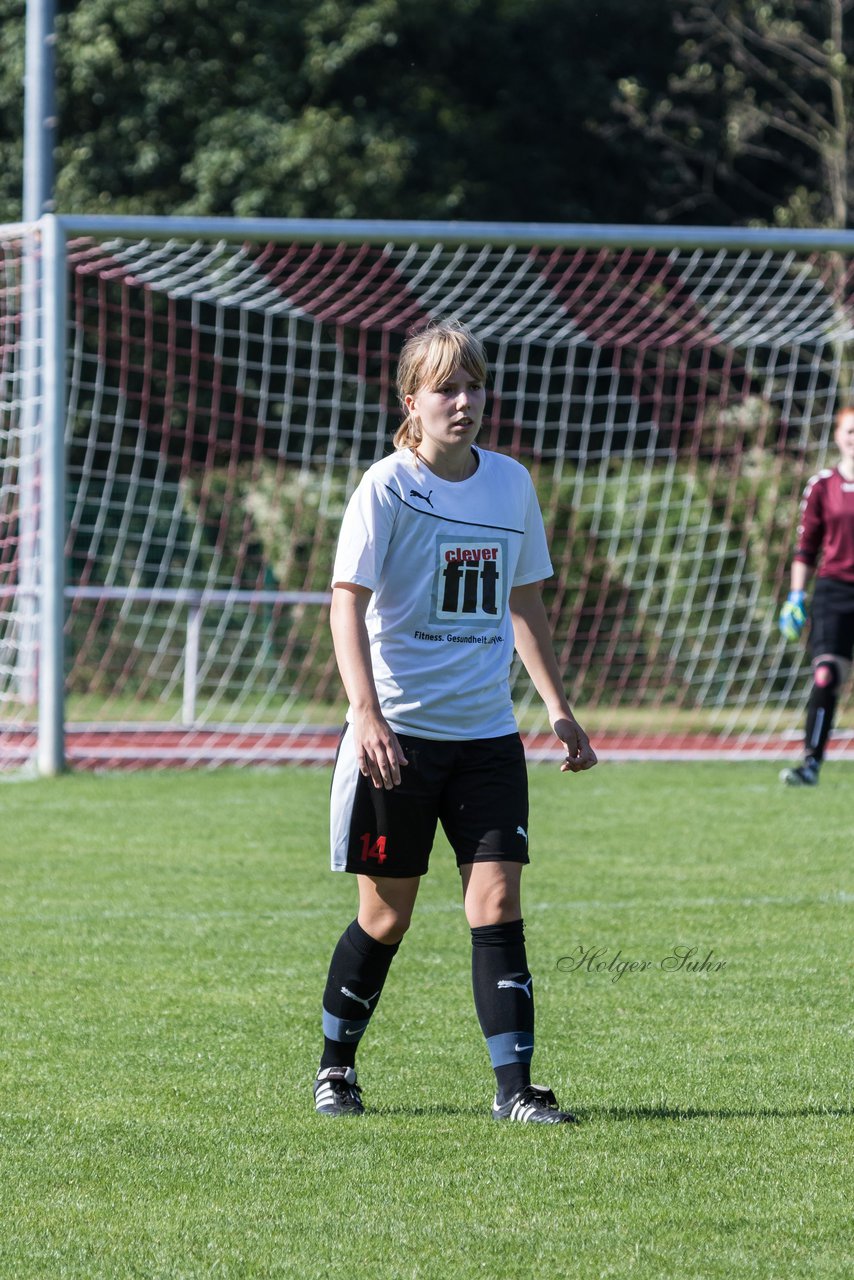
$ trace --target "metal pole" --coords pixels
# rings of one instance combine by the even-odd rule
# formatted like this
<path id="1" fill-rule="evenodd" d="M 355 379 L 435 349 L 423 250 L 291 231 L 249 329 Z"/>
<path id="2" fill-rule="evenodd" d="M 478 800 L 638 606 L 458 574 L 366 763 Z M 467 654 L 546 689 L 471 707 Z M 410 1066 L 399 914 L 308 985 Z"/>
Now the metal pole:
<path id="1" fill-rule="evenodd" d="M 190 217 L 160 217 L 153 215 L 62 215 L 62 223 L 67 235 L 145 237 L 161 240 L 185 236 L 197 239 L 249 240 L 260 239 L 281 242 L 352 244 L 424 243 L 513 245 L 520 244 L 543 247 L 590 248 L 621 247 L 684 251 L 694 249 L 847 252 L 854 250 L 854 230 L 654 226 L 642 225 L 523 223 L 387 220 L 290 219 Z"/>
<path id="2" fill-rule="evenodd" d="M 27 707 L 36 703 L 37 694 L 39 465 L 40 429 L 40 375 L 41 305 L 40 246 L 36 225 L 43 214 L 53 210 L 55 107 L 55 0 L 28 0 L 26 18 L 24 132 L 23 221 L 29 225 L 25 236 L 22 272 L 21 367 L 22 378 L 21 443 L 19 466 L 19 575 L 20 653 L 18 683 L 19 697 Z"/>
<path id="3" fill-rule="evenodd" d="M 41 222 L 43 254 L 43 295 L 42 428 L 40 554 L 41 560 L 38 767 L 42 776 L 55 776 L 65 768 L 64 735 L 64 588 L 65 524 L 66 314 L 66 247 L 63 233 L 54 215 L 46 215 Z"/>
<path id="4" fill-rule="evenodd" d="M 196 714 L 197 685 L 201 630 L 203 611 L 201 600 L 197 597 L 188 604 L 185 650 L 182 714 L 182 722 L 186 727 L 195 724 Z"/>
<path id="5" fill-rule="evenodd" d="M 34 223 L 45 213 L 54 211 L 53 191 L 54 173 L 54 138 L 56 127 L 55 84 L 55 0 L 28 0 L 26 14 L 23 205 L 23 221 Z"/>

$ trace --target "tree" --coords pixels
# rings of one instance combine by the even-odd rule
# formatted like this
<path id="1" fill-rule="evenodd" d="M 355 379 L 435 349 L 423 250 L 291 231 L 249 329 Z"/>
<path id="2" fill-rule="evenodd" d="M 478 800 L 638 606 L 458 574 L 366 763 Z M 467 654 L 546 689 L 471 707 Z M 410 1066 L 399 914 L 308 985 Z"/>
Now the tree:
<path id="1" fill-rule="evenodd" d="M 113 0 L 59 0 L 59 128 L 56 194 L 60 210 L 82 212 L 630 221 L 639 219 L 653 147 L 634 132 L 602 140 L 600 129 L 611 121 L 615 83 L 640 67 L 652 93 L 663 90 L 677 42 L 667 31 L 668 0 L 598 0 L 596 7 L 579 0 L 328 0 Z M 20 215 L 23 0 L 0 0 L 0 219 Z"/>
<path id="2" fill-rule="evenodd" d="M 845 228 L 851 219 L 851 170 L 854 135 L 854 78 L 851 65 L 854 37 L 843 25 L 854 0 L 675 0 L 672 24 L 681 42 L 674 71 L 664 94 L 652 93 L 639 74 L 622 80 L 617 107 L 625 124 L 658 147 L 661 161 L 649 214 L 658 221 L 681 220 Z"/>
<path id="3" fill-rule="evenodd" d="M 23 176 L 22 157 L 24 56 L 24 6 L 22 1 L 0 0 L 0 220 L 16 221 L 21 217 Z"/>

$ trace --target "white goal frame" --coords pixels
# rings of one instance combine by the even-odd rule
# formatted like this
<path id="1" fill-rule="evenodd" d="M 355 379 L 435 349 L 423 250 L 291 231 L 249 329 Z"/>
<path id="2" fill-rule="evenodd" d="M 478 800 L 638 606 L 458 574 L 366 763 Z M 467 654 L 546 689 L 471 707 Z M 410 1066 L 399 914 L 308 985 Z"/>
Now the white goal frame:
<path id="1" fill-rule="evenodd" d="M 38 245 L 38 295 L 26 302 L 40 317 L 37 366 L 41 437 L 37 607 L 38 631 L 38 772 L 46 776 L 58 774 L 65 768 L 64 654 L 63 625 L 66 596 L 77 589 L 64 580 L 65 494 L 64 436 L 67 410 L 65 375 L 68 352 L 67 307 L 67 247 L 70 236 L 143 237 L 157 242 L 177 238 L 209 238 L 226 241 L 259 240 L 270 242 L 377 245 L 405 241 L 498 246 L 525 243 L 544 247 L 697 249 L 731 251 L 737 249 L 835 253 L 849 257 L 854 253 L 854 232 L 813 230 L 796 231 L 696 228 L 444 222 L 182 218 L 45 215 L 34 226 L 0 228 L 2 235 L 22 232 Z M 185 716 L 193 718 L 193 608 L 188 613 L 187 654 L 184 689 Z M 33 592 L 32 576 L 25 573 L 21 593 Z M 199 607 L 205 603 L 189 592 L 186 603 Z M 29 496 L 23 491 L 21 499 L 24 507 Z"/>

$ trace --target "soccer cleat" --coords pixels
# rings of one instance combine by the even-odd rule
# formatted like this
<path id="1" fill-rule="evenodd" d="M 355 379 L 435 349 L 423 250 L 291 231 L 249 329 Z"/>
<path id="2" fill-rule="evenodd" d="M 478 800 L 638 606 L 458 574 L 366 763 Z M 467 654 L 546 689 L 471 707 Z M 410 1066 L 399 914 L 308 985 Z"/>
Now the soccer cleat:
<path id="1" fill-rule="evenodd" d="M 492 1111 L 493 1119 L 545 1124 L 578 1123 L 577 1117 L 570 1112 L 560 1110 L 553 1091 L 545 1087 L 531 1084 L 525 1087 L 512 1096 L 505 1104 L 499 1105 L 496 1098 Z"/>
<path id="2" fill-rule="evenodd" d="M 356 1081 L 356 1071 L 351 1067 L 332 1067 L 319 1070 L 313 1087 L 316 1112 L 325 1115 L 363 1115 L 364 1107 L 361 1101 L 361 1090 Z"/>
<path id="3" fill-rule="evenodd" d="M 819 763 L 813 760 L 809 760 L 801 765 L 785 769 L 781 772 L 780 777 L 785 784 L 791 786 L 817 786 L 819 781 Z"/>

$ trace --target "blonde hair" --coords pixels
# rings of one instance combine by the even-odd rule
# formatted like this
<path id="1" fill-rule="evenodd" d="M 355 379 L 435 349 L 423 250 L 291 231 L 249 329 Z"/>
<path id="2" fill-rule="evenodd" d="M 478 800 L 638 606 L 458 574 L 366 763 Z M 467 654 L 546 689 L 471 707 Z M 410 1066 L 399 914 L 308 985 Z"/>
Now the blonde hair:
<path id="1" fill-rule="evenodd" d="M 438 386 L 459 366 L 482 383 L 486 381 L 488 367 L 484 348 L 479 339 L 460 321 L 451 318 L 432 321 L 424 328 L 410 336 L 404 344 L 399 358 L 396 381 L 400 403 L 406 414 L 405 419 L 394 435 L 393 441 L 395 449 L 416 448 L 423 437 L 418 417 L 407 411 L 405 400 L 426 386 Z"/>

